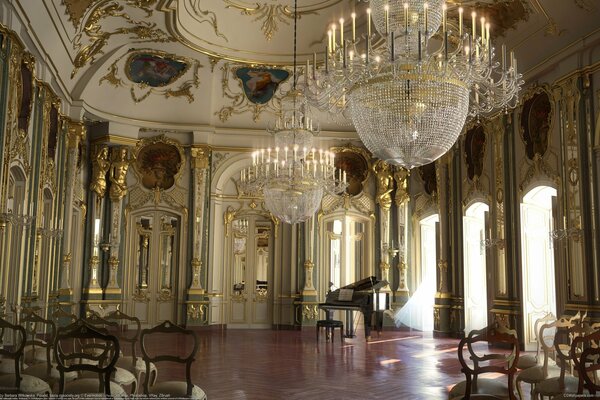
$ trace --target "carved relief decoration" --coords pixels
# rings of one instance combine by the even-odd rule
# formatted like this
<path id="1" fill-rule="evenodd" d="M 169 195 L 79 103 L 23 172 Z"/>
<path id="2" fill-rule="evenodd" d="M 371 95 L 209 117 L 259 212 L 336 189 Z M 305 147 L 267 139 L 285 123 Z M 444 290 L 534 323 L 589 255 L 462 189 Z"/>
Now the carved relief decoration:
<path id="1" fill-rule="evenodd" d="M 180 143 L 163 135 L 142 139 L 137 144 L 133 151 L 132 159 L 134 168 L 143 187 L 149 190 L 166 190 L 171 189 L 180 178 L 183 171 L 182 167 L 185 163 L 185 155 L 182 147 Z"/>
<path id="2" fill-rule="evenodd" d="M 108 68 L 109 72 L 100 79 L 99 84 L 106 82 L 116 87 L 128 87 L 132 100 L 136 103 L 143 101 L 153 94 L 159 94 L 168 99 L 172 97 L 183 97 L 190 103 L 195 100 L 191 90 L 200 86 L 199 71 L 203 66 L 199 61 L 152 49 L 130 49 L 129 51 L 117 58 Z M 120 71 L 125 71 L 125 78 Z M 175 85 L 176 81 L 181 83 Z M 187 79 L 183 79 L 187 75 Z"/>
<path id="3" fill-rule="evenodd" d="M 200 24 L 204 23 L 208 23 L 212 27 L 214 32 L 216 36 L 221 38 L 228 42 L 228 40 L 225 35 L 220 32 L 218 28 L 218 23 L 216 14 L 206 9 L 201 9 L 201 2 L 204 0 L 192 0 L 192 8 L 195 14 L 198 19 L 197 19 Z"/>
<path id="4" fill-rule="evenodd" d="M 255 2 L 250 5 L 241 4 L 241 1 L 225 0 L 227 4 L 226 8 L 232 8 L 240 10 L 241 14 L 254 17 L 253 21 L 257 21 L 261 23 L 261 29 L 267 41 L 271 40 L 273 36 L 278 30 L 278 23 L 282 23 L 289 25 L 294 18 L 294 12 L 287 5 L 262 3 Z M 316 10 L 307 10 L 303 11 L 299 10 L 298 15 L 299 20 L 303 15 L 312 14 L 317 14 Z"/>
<path id="5" fill-rule="evenodd" d="M 20 45 L 15 47 L 11 55 L 11 70 L 12 74 L 11 81 L 16 82 L 16 104 L 9 106 L 9 110 L 8 122 L 12 129 L 9 129 L 9 155 L 8 159 L 11 161 L 17 161 L 21 163 L 27 176 L 31 171 L 30 159 L 31 147 L 29 133 L 29 129 L 35 91 L 34 88 L 34 70 L 35 60 L 31 54 L 23 51 Z"/>
<path id="6" fill-rule="evenodd" d="M 335 155 L 335 167 L 346 172 L 348 183 L 346 193 L 352 196 L 356 196 L 362 193 L 364 185 L 370 174 L 372 167 L 371 161 L 372 155 L 368 150 L 348 143 L 344 146 L 338 147 L 333 147 L 330 149 Z"/>
<path id="7" fill-rule="evenodd" d="M 534 181 L 539 180 L 549 182 L 558 185 L 560 180 L 557 170 L 551 166 L 558 164 L 558 158 L 551 145 L 550 141 L 552 136 L 554 113 L 552 106 L 553 101 L 551 97 L 549 88 L 545 86 L 534 86 L 523 95 L 519 126 L 521 137 L 525 147 L 525 156 L 520 164 L 520 173 L 521 179 L 519 187 L 522 192 Z"/>
<path id="8" fill-rule="evenodd" d="M 147 18 L 152 15 L 153 11 L 152 7 L 156 4 L 158 0 L 127 0 L 123 1 L 111 0 L 101 0 L 88 8 L 79 21 L 83 22 L 77 27 L 72 45 L 76 53 L 73 63 L 71 78 L 83 67 L 94 62 L 100 55 L 104 54 L 104 48 L 112 37 L 122 35 L 134 40 L 138 43 L 149 42 L 157 42 L 162 43 L 175 41 L 176 40 L 159 28 L 156 23 L 148 21 Z M 111 30 L 105 31 L 105 26 L 118 26 Z M 113 24 L 106 22 L 115 19 L 121 24 Z M 137 15 L 132 17 L 129 12 Z"/>

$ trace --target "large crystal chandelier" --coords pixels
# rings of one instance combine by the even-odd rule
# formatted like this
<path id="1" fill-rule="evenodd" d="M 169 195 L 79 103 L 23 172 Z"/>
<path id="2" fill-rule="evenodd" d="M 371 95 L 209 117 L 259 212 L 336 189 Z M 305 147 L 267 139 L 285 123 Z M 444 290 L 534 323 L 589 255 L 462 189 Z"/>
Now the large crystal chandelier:
<path id="1" fill-rule="evenodd" d="M 306 71 L 306 96 L 321 109 L 336 113 L 343 112 L 351 119 L 359 136 L 367 148 L 378 158 L 409 169 L 432 162 L 447 152 L 455 142 L 467 119 L 487 114 L 499 109 L 515 107 L 523 81 L 517 71 L 517 63 L 512 51 L 507 59 L 505 45 L 501 50 L 501 61 L 496 61 L 496 49 L 492 46 L 489 21 L 472 11 L 470 23 L 463 23 L 464 9 L 458 8 L 457 23 L 450 23 L 447 16 L 447 7 L 443 0 L 370 0 L 370 6 L 367 10 L 366 32 L 361 35 L 356 34 L 356 14 L 352 13 L 349 20 L 341 19 L 330 27 L 323 63 L 318 66 L 314 56 L 312 68 Z"/>
<path id="2" fill-rule="evenodd" d="M 281 221 L 291 224 L 305 221 L 313 216 L 319 208 L 324 193 L 340 194 L 346 187 L 346 173 L 335 168 L 335 155 L 331 152 L 317 149 L 312 146 L 312 140 L 320 131 L 320 126 L 311 116 L 310 109 L 302 92 L 297 89 L 296 56 L 296 29 L 297 19 L 295 2 L 294 15 L 294 57 L 293 88 L 282 98 L 280 111 L 277 120 L 266 129 L 275 138 L 275 147 L 255 151 L 252 155 L 252 165 L 241 171 L 238 186 L 244 193 L 263 196 L 266 208 Z"/>

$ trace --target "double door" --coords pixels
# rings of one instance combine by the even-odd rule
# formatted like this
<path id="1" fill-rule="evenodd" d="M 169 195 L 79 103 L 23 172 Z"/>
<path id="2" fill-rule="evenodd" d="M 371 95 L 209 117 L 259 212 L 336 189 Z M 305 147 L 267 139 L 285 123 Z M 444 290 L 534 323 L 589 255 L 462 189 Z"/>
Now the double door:
<path id="1" fill-rule="evenodd" d="M 272 287 L 272 233 L 270 221 L 256 216 L 245 216 L 232 221 L 230 240 L 228 244 L 229 274 L 228 285 L 229 299 L 228 328 L 270 328 L 272 324 L 272 303 L 271 299 Z"/>
<path id="2" fill-rule="evenodd" d="M 181 242 L 181 225 L 179 216 L 163 211 L 144 212 L 132 217 L 132 228 L 129 237 L 130 250 L 127 275 L 128 281 L 126 285 L 129 302 L 134 315 L 138 317 L 144 326 L 154 326 L 166 320 L 177 321 L 177 302 L 178 282 L 182 257 Z"/>

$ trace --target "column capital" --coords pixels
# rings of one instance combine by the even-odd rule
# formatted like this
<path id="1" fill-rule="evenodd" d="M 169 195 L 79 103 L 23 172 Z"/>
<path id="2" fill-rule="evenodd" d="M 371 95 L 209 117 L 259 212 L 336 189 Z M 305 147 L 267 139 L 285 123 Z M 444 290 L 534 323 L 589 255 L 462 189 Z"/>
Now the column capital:
<path id="1" fill-rule="evenodd" d="M 191 148 L 191 155 L 193 159 L 193 168 L 207 169 L 209 165 L 210 148 L 203 146 L 195 146 Z"/>
<path id="2" fill-rule="evenodd" d="M 67 128 L 68 148 L 77 148 L 81 140 L 85 139 L 87 129 L 84 123 L 68 119 L 67 120 Z"/>

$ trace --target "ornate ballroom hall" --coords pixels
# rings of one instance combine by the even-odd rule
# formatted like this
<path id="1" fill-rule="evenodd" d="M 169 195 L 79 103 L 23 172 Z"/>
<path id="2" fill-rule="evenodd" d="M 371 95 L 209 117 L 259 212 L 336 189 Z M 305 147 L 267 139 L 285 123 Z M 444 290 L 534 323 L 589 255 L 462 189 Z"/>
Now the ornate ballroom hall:
<path id="1" fill-rule="evenodd" d="M 200 343 L 192 367 L 194 383 L 212 399 L 345 398 L 446 398 L 449 388 L 463 378 L 456 353 L 457 341 L 473 330 L 496 324 L 515 330 L 523 355 L 538 348 L 536 320 L 550 313 L 556 316 L 585 315 L 590 324 L 600 322 L 600 5 L 596 0 L 369 0 L 0 0 L 0 318 L 14 325 L 28 312 L 63 325 L 66 317 L 108 316 L 117 311 L 138 319 L 142 330 L 169 322 L 193 331 Z M 183 370 L 159 370 L 158 379 L 186 379 Z M 429 388 L 425 375 L 433 373 L 439 382 Z M 344 327 L 320 329 L 334 319 Z M 144 383 L 138 375 L 138 394 Z"/>

